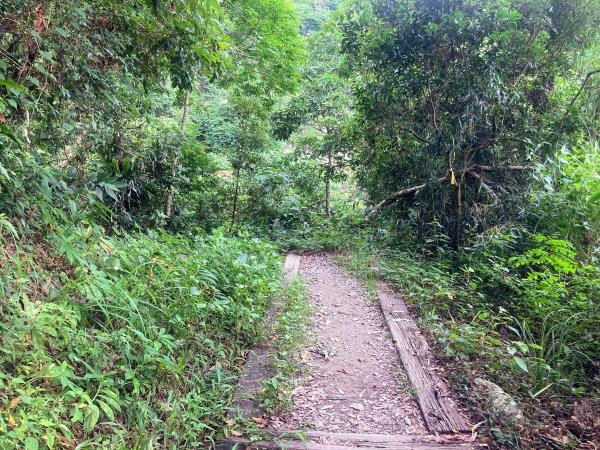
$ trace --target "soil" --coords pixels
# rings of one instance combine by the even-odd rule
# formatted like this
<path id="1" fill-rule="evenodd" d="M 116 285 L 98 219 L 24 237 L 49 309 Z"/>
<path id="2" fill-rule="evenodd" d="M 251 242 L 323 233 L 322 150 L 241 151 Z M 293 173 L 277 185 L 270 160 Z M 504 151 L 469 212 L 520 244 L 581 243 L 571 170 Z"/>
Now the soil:
<path id="1" fill-rule="evenodd" d="M 327 256 L 315 255 L 304 255 L 300 264 L 300 272 L 306 282 L 312 305 L 315 309 L 314 322 L 311 329 L 313 335 L 312 344 L 302 356 L 309 368 L 302 385 L 293 391 L 294 410 L 285 420 L 285 428 L 358 433 L 403 434 L 426 434 L 427 430 L 400 361 L 379 306 L 369 299 L 360 283 L 342 272 Z"/>

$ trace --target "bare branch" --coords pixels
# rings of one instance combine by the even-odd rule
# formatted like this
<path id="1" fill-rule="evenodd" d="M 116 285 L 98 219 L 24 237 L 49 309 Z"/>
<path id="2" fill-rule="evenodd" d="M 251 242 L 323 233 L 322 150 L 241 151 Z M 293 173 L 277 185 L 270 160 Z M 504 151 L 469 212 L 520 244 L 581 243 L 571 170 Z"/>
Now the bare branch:
<path id="1" fill-rule="evenodd" d="M 464 173 L 472 176 L 487 186 L 505 192 L 505 190 L 494 182 L 480 175 L 481 173 L 486 172 L 506 170 L 513 171 L 524 171 L 533 168 L 529 165 L 513 165 L 506 167 L 501 167 L 483 166 L 477 164 L 465 169 L 464 168 Z M 403 189 L 393 193 L 377 204 L 373 208 L 367 215 L 366 220 L 368 221 L 382 209 L 409 195 L 414 194 L 426 187 L 427 183 L 422 184 Z M 437 183 L 449 182 L 450 176 L 446 175 L 437 179 Z"/>
<path id="2" fill-rule="evenodd" d="M 383 208 L 399 200 L 399 199 L 415 193 L 427 186 L 426 184 L 419 185 L 404 189 L 396 192 L 387 197 L 374 207 L 367 216 L 366 219 L 368 221 Z M 440 183 L 448 180 L 449 177 L 445 176 L 438 179 L 437 182 Z"/>
<path id="3" fill-rule="evenodd" d="M 578 91 L 570 103 L 568 110 L 565 112 L 565 116 L 567 115 L 585 88 L 589 81 L 592 76 L 597 73 L 600 73 L 600 68 L 588 72 L 583 82 Z"/>

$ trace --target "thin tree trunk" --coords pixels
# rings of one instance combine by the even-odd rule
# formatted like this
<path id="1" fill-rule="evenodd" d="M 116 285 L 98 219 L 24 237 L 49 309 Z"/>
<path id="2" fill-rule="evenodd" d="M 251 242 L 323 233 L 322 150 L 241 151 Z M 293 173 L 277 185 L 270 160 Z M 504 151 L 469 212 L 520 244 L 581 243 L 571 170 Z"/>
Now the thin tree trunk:
<path id="1" fill-rule="evenodd" d="M 331 180 L 331 173 L 333 166 L 333 158 L 331 154 L 329 154 L 328 159 L 328 168 L 326 176 L 325 202 L 325 209 L 326 207 L 325 216 L 326 220 L 329 221 L 331 216 L 330 202 Z"/>
<path id="2" fill-rule="evenodd" d="M 236 170 L 236 179 L 234 195 L 232 210 L 232 213 L 230 226 L 230 230 L 232 229 L 235 223 L 237 211 L 237 207 L 239 194 L 239 186 L 240 172 L 241 168 L 239 166 Z"/>
<path id="3" fill-rule="evenodd" d="M 169 187 L 165 209 L 165 214 L 167 219 L 171 218 L 175 186 L 172 182 Z M 182 119 L 181 124 L 181 134 L 184 135 L 186 127 L 189 114 L 189 92 L 186 92 L 184 98 L 184 107 Z M 180 155 L 180 146 L 178 146 L 175 155 L 172 166 L 171 173 L 172 178 L 176 177 L 178 163 Z"/>
<path id="4" fill-rule="evenodd" d="M 461 183 L 458 181 L 454 187 L 454 204 L 455 220 L 453 233 L 452 240 L 452 246 L 454 250 L 458 250 L 460 248 L 462 225 L 462 206 Z"/>

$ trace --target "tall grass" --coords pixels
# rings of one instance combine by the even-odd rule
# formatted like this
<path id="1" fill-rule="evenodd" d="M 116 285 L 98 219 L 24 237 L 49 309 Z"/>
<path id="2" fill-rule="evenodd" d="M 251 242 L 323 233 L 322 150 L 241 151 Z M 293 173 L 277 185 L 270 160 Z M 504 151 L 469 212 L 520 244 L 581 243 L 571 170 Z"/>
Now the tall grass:
<path id="1" fill-rule="evenodd" d="M 36 235 L 22 236 L 19 242 L 3 222 L 0 285 L 3 302 L 0 308 L 0 448 L 59 448 L 65 445 L 82 448 L 200 448 L 218 437 L 226 423 L 225 417 L 236 378 L 236 363 L 260 330 L 260 321 L 270 299 L 279 288 L 280 266 L 274 247 L 243 233 L 231 238 L 218 231 L 210 235 L 172 236 L 162 232 L 108 237 L 96 226 L 67 227 L 46 239 Z"/>

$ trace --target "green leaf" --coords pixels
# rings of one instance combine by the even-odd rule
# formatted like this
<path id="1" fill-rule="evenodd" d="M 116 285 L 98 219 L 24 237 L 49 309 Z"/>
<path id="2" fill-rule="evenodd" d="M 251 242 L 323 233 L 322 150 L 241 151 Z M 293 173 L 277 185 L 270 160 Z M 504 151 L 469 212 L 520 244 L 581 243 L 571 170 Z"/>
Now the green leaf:
<path id="1" fill-rule="evenodd" d="M 532 398 L 534 399 L 542 393 L 544 392 L 551 387 L 554 383 L 551 383 L 546 386 L 538 391 L 532 394 L 530 390 L 531 399 Z"/>
<path id="2" fill-rule="evenodd" d="M 4 86 L 15 89 L 19 90 L 25 93 L 27 92 L 27 89 L 22 85 L 7 79 L 0 79 L 0 86 Z"/>
<path id="3" fill-rule="evenodd" d="M 53 62 L 53 58 L 51 53 L 47 51 L 40 50 L 40 53 L 44 59 L 48 60 L 49 62 Z"/>
<path id="4" fill-rule="evenodd" d="M 0 123 L 0 135 L 3 135 L 7 137 L 13 141 L 21 148 L 21 144 L 16 137 L 7 126 L 2 123 Z"/>
<path id="5" fill-rule="evenodd" d="M 96 425 L 100 415 L 100 411 L 98 407 L 92 404 L 88 404 L 86 412 L 86 416 L 84 421 L 83 428 L 85 433 L 89 433 Z"/>
<path id="6" fill-rule="evenodd" d="M 595 202 L 599 200 L 600 200 L 600 189 L 592 194 L 588 200 L 589 203 Z"/>
<path id="7" fill-rule="evenodd" d="M 528 373 L 529 373 L 529 371 L 526 363 L 524 359 L 520 357 L 515 356 L 514 359 L 517 365 L 524 371 Z"/>
<path id="8" fill-rule="evenodd" d="M 37 439 L 33 437 L 26 437 L 24 441 L 24 445 L 26 450 L 37 450 L 39 447 L 39 443 Z"/>
<path id="9" fill-rule="evenodd" d="M 108 404 L 100 400 L 97 401 L 103 411 L 109 419 L 114 420 L 115 418 L 114 412 Z"/>
<path id="10" fill-rule="evenodd" d="M 72 422 L 74 423 L 80 421 L 83 415 L 82 416 L 82 411 L 80 407 L 79 406 L 75 406 L 75 407 L 72 411 L 71 423 Z"/>
<path id="11" fill-rule="evenodd" d="M 54 445 L 56 434 L 55 430 L 49 428 L 47 429 L 46 430 L 46 441 L 47 445 L 51 450 L 54 446 Z"/>

